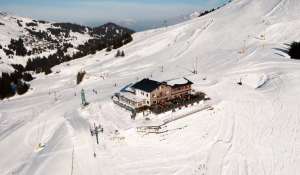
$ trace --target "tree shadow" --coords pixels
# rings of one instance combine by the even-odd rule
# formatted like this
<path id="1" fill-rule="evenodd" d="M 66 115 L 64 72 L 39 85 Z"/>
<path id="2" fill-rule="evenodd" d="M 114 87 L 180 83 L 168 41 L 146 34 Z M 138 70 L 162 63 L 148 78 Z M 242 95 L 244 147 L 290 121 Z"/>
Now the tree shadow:
<path id="1" fill-rule="evenodd" d="M 277 51 L 279 51 L 274 54 L 281 56 L 282 57 L 286 57 L 285 53 L 286 54 L 289 55 L 289 48 L 291 47 L 291 43 L 284 43 L 282 48 L 272 48 Z"/>
<path id="2" fill-rule="evenodd" d="M 281 56 L 282 57 L 287 57 L 285 55 L 278 53 L 274 53 L 277 55 Z"/>
<path id="3" fill-rule="evenodd" d="M 278 48 L 273 48 L 274 50 L 285 53 L 286 54 L 288 54 L 288 49 Z"/>

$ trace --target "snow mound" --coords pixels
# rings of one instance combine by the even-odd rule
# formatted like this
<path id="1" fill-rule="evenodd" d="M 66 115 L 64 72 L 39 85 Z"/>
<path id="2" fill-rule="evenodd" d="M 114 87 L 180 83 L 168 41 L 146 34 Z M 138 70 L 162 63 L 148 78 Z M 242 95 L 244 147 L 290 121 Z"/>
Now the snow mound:
<path id="1" fill-rule="evenodd" d="M 268 80 L 268 76 L 266 74 L 252 73 L 254 74 L 249 74 L 242 76 L 243 78 L 241 79 L 243 83 L 253 88 L 253 89 L 257 89 L 263 86 Z"/>
<path id="2" fill-rule="evenodd" d="M 194 11 L 191 15 L 190 13 L 190 19 L 198 18 L 200 16 L 200 12 L 195 11 L 195 13 Z"/>
<path id="3" fill-rule="evenodd" d="M 5 63 L 0 63 L 0 77 L 3 75 L 1 73 L 3 72 L 10 73 L 14 72 L 14 68 L 11 66 Z"/>

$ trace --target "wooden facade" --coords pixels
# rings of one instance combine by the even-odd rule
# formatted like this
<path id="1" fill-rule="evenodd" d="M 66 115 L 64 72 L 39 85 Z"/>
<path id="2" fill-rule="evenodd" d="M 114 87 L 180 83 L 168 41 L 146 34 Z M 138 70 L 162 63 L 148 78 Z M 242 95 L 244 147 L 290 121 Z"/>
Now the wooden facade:
<path id="1" fill-rule="evenodd" d="M 181 81 L 171 80 L 174 82 L 165 81 L 167 82 L 158 82 L 153 80 L 145 79 L 144 79 L 139 82 L 138 82 L 132 86 L 131 87 L 132 92 L 128 92 L 122 93 L 122 94 L 119 98 L 120 102 L 134 108 L 138 108 L 143 106 L 147 106 L 150 107 L 153 105 L 160 104 L 164 104 L 169 101 L 176 99 L 179 99 L 187 96 L 191 94 L 192 88 L 192 82 L 182 77 Z"/>
<path id="2" fill-rule="evenodd" d="M 191 84 L 185 84 L 183 85 L 177 86 L 170 88 L 172 89 L 171 94 L 172 98 L 171 96 L 172 99 L 177 98 L 179 98 L 187 95 L 191 93 L 192 89 L 192 88 Z"/>
<path id="3" fill-rule="evenodd" d="M 152 92 L 151 93 L 151 104 L 156 104 L 163 103 L 171 99 L 172 95 L 171 96 L 172 90 L 172 88 L 166 84 L 162 83 L 164 84 L 162 84 L 156 89 Z"/>

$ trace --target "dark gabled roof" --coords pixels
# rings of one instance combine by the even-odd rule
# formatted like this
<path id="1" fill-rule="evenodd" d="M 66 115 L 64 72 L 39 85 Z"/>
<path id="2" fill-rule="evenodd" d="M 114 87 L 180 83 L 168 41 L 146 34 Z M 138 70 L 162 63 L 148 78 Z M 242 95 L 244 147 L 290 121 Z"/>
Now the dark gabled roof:
<path id="1" fill-rule="evenodd" d="M 141 90 L 147 92 L 151 92 L 156 89 L 161 85 L 161 83 L 153 80 L 148 79 L 144 79 L 136 83 L 132 86 L 132 88 Z"/>

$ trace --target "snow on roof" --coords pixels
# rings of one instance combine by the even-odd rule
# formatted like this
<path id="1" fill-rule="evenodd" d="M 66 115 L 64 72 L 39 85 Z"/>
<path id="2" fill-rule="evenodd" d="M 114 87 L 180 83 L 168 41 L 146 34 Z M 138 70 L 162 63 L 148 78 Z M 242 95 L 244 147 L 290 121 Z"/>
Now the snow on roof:
<path id="1" fill-rule="evenodd" d="M 137 96 L 133 93 L 129 92 L 121 92 L 120 94 L 124 97 L 132 101 L 137 102 L 143 102 L 145 99 L 141 97 Z"/>
<path id="2" fill-rule="evenodd" d="M 130 87 L 134 84 L 131 83 L 127 85 L 119 91 L 123 92 L 134 92 L 134 90 Z"/>
<path id="3" fill-rule="evenodd" d="M 180 79 L 175 79 L 167 81 L 166 82 L 167 84 L 171 86 L 180 85 L 188 84 L 192 84 L 192 82 L 185 78 L 178 78 Z"/>

